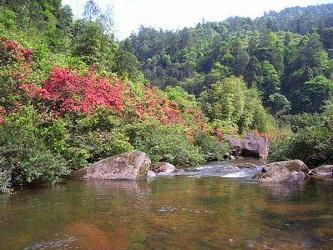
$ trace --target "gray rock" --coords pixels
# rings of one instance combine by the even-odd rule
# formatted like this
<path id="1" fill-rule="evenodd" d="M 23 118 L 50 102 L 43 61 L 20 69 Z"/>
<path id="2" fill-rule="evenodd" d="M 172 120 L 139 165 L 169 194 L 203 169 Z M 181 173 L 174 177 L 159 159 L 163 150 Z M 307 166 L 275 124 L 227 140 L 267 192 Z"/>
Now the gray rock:
<path id="1" fill-rule="evenodd" d="M 333 165 L 326 165 L 322 166 L 312 169 L 311 172 L 316 174 L 317 175 L 324 176 L 328 176 L 333 177 Z"/>
<path id="2" fill-rule="evenodd" d="M 247 157 L 251 157 L 262 158 L 266 159 L 268 156 L 269 146 L 268 139 L 264 137 L 258 136 L 255 135 L 250 133 L 246 137 L 242 142 L 242 156 Z"/>
<path id="3" fill-rule="evenodd" d="M 151 170 L 158 174 L 166 174 L 173 173 L 176 169 L 177 168 L 173 165 L 169 163 L 163 162 L 158 162 L 160 163 L 155 163 L 153 164 L 151 169 L 153 169 Z"/>
<path id="4" fill-rule="evenodd" d="M 307 166 L 301 161 L 297 160 L 291 161 L 276 162 L 264 165 L 262 171 L 253 177 L 259 181 L 257 182 L 264 183 L 280 183 L 301 182 L 306 179 L 306 174 L 308 170 Z"/>
<path id="5" fill-rule="evenodd" d="M 241 155 L 242 151 L 242 144 L 241 139 L 239 139 L 229 135 L 225 135 L 224 138 L 225 141 L 228 142 L 231 148 L 231 154 L 235 156 Z"/>
<path id="6" fill-rule="evenodd" d="M 243 139 L 236 138 L 227 134 L 224 138 L 224 140 L 230 144 L 232 150 L 231 154 L 234 156 L 239 156 L 260 158 L 266 159 L 268 156 L 269 147 L 269 143 L 267 138 L 261 136 L 257 136 L 251 133 L 250 133 Z"/>
<path id="7" fill-rule="evenodd" d="M 265 165 L 264 168 L 270 167 L 274 167 L 276 165 L 281 165 L 287 168 L 289 171 L 294 172 L 299 172 L 308 173 L 309 169 L 308 167 L 303 161 L 299 160 L 288 160 L 290 161 L 285 161 L 275 162 L 268 164 Z"/>
<path id="8" fill-rule="evenodd" d="M 312 176 L 313 179 L 318 180 L 333 181 L 333 165 L 323 165 L 325 166 L 321 166 L 314 169 L 310 170 L 309 175 Z"/>
<path id="9" fill-rule="evenodd" d="M 145 153 L 141 152 L 134 152 L 130 153 L 126 153 L 116 156 L 107 158 L 93 164 L 92 165 L 77 171 L 72 174 L 72 178 L 77 179 L 86 179 L 109 180 L 133 180 L 137 179 L 141 177 L 146 177 L 151 165 L 151 161 Z"/>

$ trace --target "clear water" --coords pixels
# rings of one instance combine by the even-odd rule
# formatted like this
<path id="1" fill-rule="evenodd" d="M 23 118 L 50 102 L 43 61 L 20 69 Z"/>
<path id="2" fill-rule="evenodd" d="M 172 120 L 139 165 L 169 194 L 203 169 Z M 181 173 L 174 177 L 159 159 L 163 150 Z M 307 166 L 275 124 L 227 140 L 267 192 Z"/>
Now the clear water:
<path id="1" fill-rule="evenodd" d="M 177 249 L 333 249 L 333 182 L 310 183 L 300 186 L 262 186 L 252 181 L 250 177 L 256 168 L 233 169 L 226 163 L 219 163 L 196 169 L 190 169 L 172 176 L 160 177 L 138 182 L 78 182 L 70 181 L 54 187 L 24 190 L 12 195 L 0 195 L 0 249 Z"/>

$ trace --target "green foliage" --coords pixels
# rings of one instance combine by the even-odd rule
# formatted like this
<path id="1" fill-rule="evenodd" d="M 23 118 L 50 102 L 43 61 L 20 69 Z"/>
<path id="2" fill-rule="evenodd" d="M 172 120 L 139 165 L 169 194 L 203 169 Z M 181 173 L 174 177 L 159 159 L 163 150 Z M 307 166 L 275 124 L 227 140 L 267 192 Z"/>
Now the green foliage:
<path id="1" fill-rule="evenodd" d="M 181 127 L 175 126 L 165 126 L 155 125 L 139 124 L 131 128 L 131 139 L 135 148 L 147 153 L 151 158 L 153 162 L 165 161 L 173 164 L 179 167 L 187 167 L 200 165 L 206 161 L 200 151 L 200 148 L 191 144 L 185 132 Z"/>
<path id="2" fill-rule="evenodd" d="M 11 191 L 11 170 L 4 166 L 5 162 L 5 160 L 6 159 L 2 158 L 0 160 L 0 193 L 7 193 Z"/>
<path id="3" fill-rule="evenodd" d="M 327 101 L 323 109 L 324 109 L 324 111 L 322 116 L 323 122 L 327 128 L 327 129 L 332 130 L 333 130 L 333 99 L 329 99 L 331 100 Z"/>
<path id="4" fill-rule="evenodd" d="M 269 96 L 267 103 L 269 107 L 270 112 L 275 115 L 278 116 L 289 113 L 291 109 L 291 104 L 287 98 L 285 96 L 278 93 L 276 93 Z"/>
<path id="5" fill-rule="evenodd" d="M 298 94 L 300 99 L 299 108 L 301 110 L 308 113 L 314 113 L 322 111 L 322 107 L 324 106 L 325 102 L 333 97 L 333 81 L 329 80 L 324 76 L 321 75 L 307 82 L 299 89 Z"/>
<path id="6" fill-rule="evenodd" d="M 333 164 L 333 135 L 331 131 L 325 128 L 321 127 L 312 127 L 303 130 L 293 136 L 289 139 L 286 139 L 275 144 L 272 144 L 270 157 L 268 158 L 272 161 L 277 161 L 289 159 L 299 159 L 303 161 L 310 166 L 316 166 L 324 164 Z"/>
<path id="7" fill-rule="evenodd" d="M 265 110 L 261 102 L 261 98 L 257 90 L 253 88 L 248 89 L 242 79 L 234 77 L 230 77 L 219 83 L 213 85 L 211 90 L 202 93 L 200 100 L 202 108 L 204 111 L 212 121 L 217 120 L 225 121 L 232 126 L 238 126 L 239 133 L 243 133 L 250 130 L 257 130 L 261 132 L 267 132 L 273 129 L 272 119 Z"/>
<path id="8" fill-rule="evenodd" d="M 224 156 L 228 153 L 230 152 L 230 148 L 229 144 L 223 141 L 219 141 L 216 137 L 208 135 L 202 134 L 201 135 L 197 135 L 195 139 L 195 145 L 199 146 L 204 156 L 206 161 L 220 161 L 224 160 Z"/>
<path id="9" fill-rule="evenodd" d="M 5 30 L 11 30 L 15 28 L 16 24 L 16 13 L 5 7 L 1 6 L 0 7 L 0 31 Z"/>
<path id="10" fill-rule="evenodd" d="M 332 133 L 333 109 L 332 100 L 325 103 L 324 112 L 322 115 L 312 115 L 306 114 L 295 116 L 290 116 L 283 118 L 291 123 L 291 126 L 296 133 L 289 138 L 273 143 L 271 150 L 270 159 L 274 161 L 286 159 L 300 159 L 311 166 L 316 166 L 324 164 L 333 164 L 333 131 Z"/>
<path id="11" fill-rule="evenodd" d="M 281 127 L 287 127 L 291 129 L 292 131 L 296 133 L 306 128 L 312 127 L 316 127 L 320 126 L 323 122 L 323 116 L 317 114 L 313 114 L 303 113 L 304 114 L 292 115 L 286 115 L 282 116 L 279 118 L 279 122 Z"/>
<path id="12" fill-rule="evenodd" d="M 236 124 L 241 117 L 244 110 L 245 102 L 245 98 L 246 86 L 244 82 L 240 79 L 235 77 L 231 77 L 219 83 L 213 85 L 211 90 L 202 94 L 201 97 L 202 108 L 212 120 L 216 119 L 225 120 Z"/>
<path id="13" fill-rule="evenodd" d="M 40 123 L 41 119 L 31 107 L 24 107 L 19 113 L 15 113 L 7 117 L 4 125 L 0 126 L 0 137 L 1 169 L 5 171 L 10 171 L 12 176 L 11 183 L 18 185 L 23 185 L 31 183 L 45 183 L 49 182 L 54 183 L 60 180 L 61 177 L 68 174 L 69 170 L 63 157 L 57 151 L 63 137 L 58 132 L 63 133 L 57 124 L 53 124 L 49 128 L 43 127 Z M 56 132 L 48 142 L 48 136 L 52 134 L 51 131 Z"/>
<path id="14" fill-rule="evenodd" d="M 83 20 L 79 20 L 74 23 L 72 31 L 73 40 L 72 38 L 73 55 L 81 58 L 89 65 L 95 65 L 101 69 L 112 71 L 115 66 L 115 62 L 116 46 L 113 40 L 113 37 L 107 34 L 105 34 L 102 25 L 97 22 L 87 21 Z"/>
<path id="15" fill-rule="evenodd" d="M 330 42 L 332 23 L 330 17 L 333 13 L 333 4 L 301 8 L 287 9 L 278 13 L 272 12 L 254 20 L 247 18 L 236 17 L 220 22 L 199 24 L 194 28 L 186 28 L 177 32 L 173 32 L 141 27 L 137 34 L 131 36 L 126 42 L 131 44 L 132 51 L 138 59 L 146 78 L 156 86 L 163 88 L 170 86 L 180 86 L 190 93 L 199 97 L 203 91 L 210 91 L 217 82 L 221 82 L 233 75 L 244 78 L 248 86 L 258 87 L 262 94 L 264 107 L 270 110 L 272 114 L 277 116 L 288 113 L 289 109 L 293 114 L 305 112 L 318 112 L 314 104 L 313 109 L 305 110 L 306 106 L 304 103 L 310 102 L 308 96 L 300 95 L 307 84 L 322 75 L 329 79 L 332 78 L 332 67 L 328 59 L 328 54 L 332 58 L 333 49 Z M 304 14 L 311 18 L 304 18 Z"/>
<path id="16" fill-rule="evenodd" d="M 280 81 L 279 76 L 273 65 L 268 62 L 269 61 L 264 61 L 262 64 L 262 74 L 263 76 L 262 81 L 258 82 L 257 86 L 259 90 L 261 90 L 263 94 L 264 101 L 267 102 L 269 98 L 270 95 L 277 93 L 279 93 L 280 87 Z"/>
<path id="17" fill-rule="evenodd" d="M 91 163 L 101 160 L 105 158 L 126 152 L 134 151 L 134 147 L 130 144 L 129 139 L 124 133 L 120 131 L 115 130 L 111 132 L 101 132 L 99 131 L 91 132 L 81 135 L 74 136 L 71 143 L 75 148 L 80 149 L 79 153 L 84 155 L 87 161 Z M 81 163 L 79 166 L 75 166 L 75 168 L 80 168 Z"/>

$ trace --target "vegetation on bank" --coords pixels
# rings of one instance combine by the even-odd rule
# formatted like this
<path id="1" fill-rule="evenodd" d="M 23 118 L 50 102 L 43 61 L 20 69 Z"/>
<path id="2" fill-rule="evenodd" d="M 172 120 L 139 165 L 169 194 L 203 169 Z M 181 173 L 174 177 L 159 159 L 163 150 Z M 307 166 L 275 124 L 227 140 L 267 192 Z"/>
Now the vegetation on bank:
<path id="1" fill-rule="evenodd" d="M 332 105 L 329 101 L 333 94 L 332 70 L 333 66 L 330 40 L 332 23 L 323 15 L 312 15 L 315 25 L 309 31 L 292 33 L 273 25 L 280 24 L 281 17 L 276 16 L 276 22 L 266 16 L 256 21 L 239 18 L 230 19 L 221 23 L 208 23 L 176 32 L 157 31 L 146 27 L 120 43 L 113 38 L 111 14 L 102 10 L 91 0 L 87 1 L 84 17 L 75 21 L 69 6 L 61 6 L 61 0 L 31 1 L 25 2 L 0 0 L 0 191 L 8 191 L 14 186 L 44 183 L 56 183 L 72 171 L 109 156 L 136 150 L 144 151 L 155 161 L 167 161 L 180 167 L 198 165 L 207 161 L 222 160 L 229 147 L 223 140 L 223 134 L 244 134 L 250 131 L 257 131 L 277 140 L 272 155 L 273 159 L 300 158 L 314 165 L 332 161 L 330 151 L 332 140 L 330 122 L 333 118 Z M 326 24 L 319 29 L 319 22 Z M 333 7 L 328 4 L 326 12 Z"/>

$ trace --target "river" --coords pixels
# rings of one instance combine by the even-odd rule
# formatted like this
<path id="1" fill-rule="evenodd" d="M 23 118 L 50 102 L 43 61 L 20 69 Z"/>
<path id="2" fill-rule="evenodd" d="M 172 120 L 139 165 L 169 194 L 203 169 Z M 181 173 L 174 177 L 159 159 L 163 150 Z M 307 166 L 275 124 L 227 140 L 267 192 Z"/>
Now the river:
<path id="1" fill-rule="evenodd" d="M 90 182 L 68 181 L 63 184 L 46 188 L 26 189 L 11 195 L 0 195 L 0 249 L 8 250 L 15 249 L 289 249 L 333 249 L 333 186 L 331 182 L 309 182 L 303 185 L 281 186 L 263 186 L 251 180 L 251 176 L 259 169 L 255 167 L 235 168 L 235 164 L 247 165 L 239 162 L 231 163 L 223 162 L 211 164 L 198 168 L 186 170 L 173 175 L 153 178 L 136 182 L 127 181 L 119 182 L 99 181 Z M 260 165 L 253 162 L 247 162 L 256 165 Z"/>

